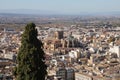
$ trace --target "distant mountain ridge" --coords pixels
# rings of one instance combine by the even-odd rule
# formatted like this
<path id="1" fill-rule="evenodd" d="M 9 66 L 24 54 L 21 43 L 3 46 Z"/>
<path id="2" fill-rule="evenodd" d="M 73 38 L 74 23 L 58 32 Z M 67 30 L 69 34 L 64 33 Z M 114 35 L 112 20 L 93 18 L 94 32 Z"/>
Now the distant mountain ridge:
<path id="1" fill-rule="evenodd" d="M 106 12 L 85 12 L 73 13 L 75 12 L 71 13 L 66 13 L 53 11 L 39 10 L 25 9 L 14 9 L 10 10 L 0 10 L 0 13 L 5 14 L 29 14 L 42 15 L 90 15 L 95 16 L 93 15 L 98 16 L 100 15 L 101 17 L 102 15 L 105 16 L 103 15 L 108 16 L 106 15 L 111 16 L 120 16 L 120 11 L 116 11 Z"/>
<path id="2" fill-rule="evenodd" d="M 53 14 L 59 14 L 57 12 L 51 11 L 39 10 L 26 9 L 13 9 L 11 10 L 0 10 L 0 13 L 7 13 L 20 14 L 42 14 L 40 15 L 46 14 L 44 15 Z"/>

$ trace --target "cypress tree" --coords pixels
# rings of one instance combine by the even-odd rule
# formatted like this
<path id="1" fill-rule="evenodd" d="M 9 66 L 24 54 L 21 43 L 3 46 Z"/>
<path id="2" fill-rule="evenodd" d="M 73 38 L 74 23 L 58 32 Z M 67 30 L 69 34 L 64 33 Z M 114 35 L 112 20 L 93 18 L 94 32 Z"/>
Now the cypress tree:
<path id="1" fill-rule="evenodd" d="M 44 55 L 45 55 L 44 51 L 43 50 L 43 46 L 42 42 L 38 39 L 37 38 L 37 29 L 35 27 L 37 26 L 33 23 L 28 23 L 30 24 L 27 24 L 24 31 L 22 35 L 21 44 L 21 46 L 20 46 L 17 58 L 17 65 L 14 71 L 14 74 L 16 78 L 16 80 L 45 80 L 45 77 L 47 73 L 46 68 L 47 68 L 44 61 L 45 59 Z"/>

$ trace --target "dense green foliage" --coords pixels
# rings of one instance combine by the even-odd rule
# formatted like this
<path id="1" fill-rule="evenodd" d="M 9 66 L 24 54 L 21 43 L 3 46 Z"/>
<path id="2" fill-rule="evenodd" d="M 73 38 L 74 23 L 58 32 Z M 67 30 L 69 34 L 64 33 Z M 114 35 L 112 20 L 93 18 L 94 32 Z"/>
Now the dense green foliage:
<path id="1" fill-rule="evenodd" d="M 44 54 L 45 56 L 45 54 L 42 48 L 43 45 L 41 41 L 37 39 L 37 30 L 35 29 L 35 25 L 34 23 L 30 23 L 26 25 L 24 33 L 22 34 L 21 47 L 20 46 L 17 58 L 17 67 L 15 69 L 14 73 L 17 80 L 45 80 L 45 79 L 46 73 L 47 75 L 46 68 L 47 68 L 44 61 L 45 59 Z"/>

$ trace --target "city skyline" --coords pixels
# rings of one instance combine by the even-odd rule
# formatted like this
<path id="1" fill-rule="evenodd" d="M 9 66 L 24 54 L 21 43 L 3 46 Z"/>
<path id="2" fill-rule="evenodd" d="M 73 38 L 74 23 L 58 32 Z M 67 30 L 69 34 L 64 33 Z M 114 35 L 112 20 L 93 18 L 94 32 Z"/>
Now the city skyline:
<path id="1" fill-rule="evenodd" d="M 87 0 L 60 0 L 35 0 L 37 1 L 31 0 L 19 0 L 21 1 L 15 0 L 10 1 L 6 0 L 1 0 L 0 3 L 0 12 L 15 13 L 26 13 L 25 9 L 26 10 L 28 10 L 27 14 L 28 13 L 39 13 L 37 14 L 41 13 L 54 14 L 79 14 L 83 13 L 81 14 L 88 13 L 103 13 L 116 12 L 120 12 L 120 1 L 110 0 L 91 0 L 93 1 Z"/>

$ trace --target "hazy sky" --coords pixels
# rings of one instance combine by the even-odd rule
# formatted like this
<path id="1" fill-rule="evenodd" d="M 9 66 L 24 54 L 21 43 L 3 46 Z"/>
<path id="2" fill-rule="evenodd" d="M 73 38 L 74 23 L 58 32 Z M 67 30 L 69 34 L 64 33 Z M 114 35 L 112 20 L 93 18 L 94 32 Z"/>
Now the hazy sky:
<path id="1" fill-rule="evenodd" d="M 8 9 L 12 10 L 10 9 L 29 9 L 38 10 L 51 11 L 65 13 L 69 13 L 74 14 L 82 12 L 105 12 L 120 11 L 120 0 L 0 0 L 0 10 Z"/>

